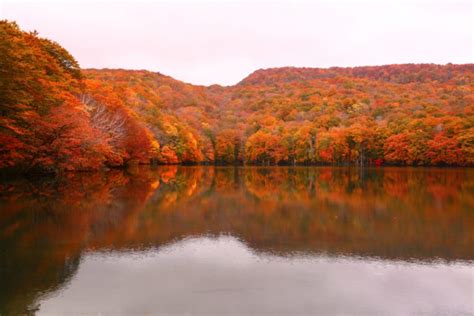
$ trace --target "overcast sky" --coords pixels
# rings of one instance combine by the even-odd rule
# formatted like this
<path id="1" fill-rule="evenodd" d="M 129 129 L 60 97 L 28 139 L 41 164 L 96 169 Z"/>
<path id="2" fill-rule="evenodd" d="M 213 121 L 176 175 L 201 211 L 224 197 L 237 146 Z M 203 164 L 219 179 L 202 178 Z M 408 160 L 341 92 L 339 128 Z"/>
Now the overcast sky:
<path id="1" fill-rule="evenodd" d="M 317 67 L 375 65 L 394 63 L 474 63 L 473 45 L 474 9 L 471 0 L 459 1 L 455 0 L 433 1 L 421 0 L 335 1 L 323 0 L 317 1 L 289 0 L 285 1 L 255 0 L 251 1 L 147 0 L 98 1 L 86 0 L 0 0 L 0 15 L 2 19 L 15 20 L 24 30 L 36 30 L 43 36 L 57 41 L 74 55 L 83 68 L 107 68 L 144 69 L 161 72 L 177 79 L 196 84 L 234 84 L 256 69 L 283 66 L 296 66 Z"/>

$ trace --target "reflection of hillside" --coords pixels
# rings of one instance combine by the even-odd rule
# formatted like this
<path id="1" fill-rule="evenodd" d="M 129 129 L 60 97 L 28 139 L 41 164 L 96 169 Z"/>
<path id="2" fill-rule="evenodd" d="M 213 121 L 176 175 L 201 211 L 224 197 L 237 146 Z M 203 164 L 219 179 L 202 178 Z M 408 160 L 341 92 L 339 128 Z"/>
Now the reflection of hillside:
<path id="1" fill-rule="evenodd" d="M 91 240 L 118 225 L 134 218 L 133 213 L 142 207 L 153 187 L 154 179 L 143 173 L 138 177 L 118 171 L 112 171 L 105 174 L 76 174 L 68 178 L 54 179 L 38 182 L 20 180 L 1 184 L 0 207 L 0 272 L 2 281 L 0 285 L 0 315 L 15 315 L 24 313 L 27 307 L 34 310 L 34 299 L 40 295 L 46 295 L 68 280 L 77 269 L 82 252 L 88 248 Z"/>
<path id="2" fill-rule="evenodd" d="M 127 180 L 122 174 L 111 173 L 106 182 L 87 176 L 76 176 L 71 179 L 53 180 L 37 183 L 22 181 L 4 184 L 2 189 L 10 192 L 2 196 L 0 207 L 2 211 L 0 215 L 0 247 L 1 251 L 0 262 L 2 278 L 0 301 L 0 314 L 14 315 L 24 313 L 27 307 L 34 309 L 33 303 L 36 296 L 47 294 L 61 285 L 76 271 L 81 253 L 93 225 L 99 220 L 100 206 L 115 204 L 115 197 L 109 188 L 112 181 L 119 186 L 125 184 Z"/>
<path id="3" fill-rule="evenodd" d="M 473 205 L 469 192 L 473 180 L 462 171 L 432 170 L 428 173 L 420 170 L 390 169 L 360 173 L 350 169 L 318 168 L 274 169 L 254 168 L 244 169 L 220 168 L 201 174 L 200 168 L 189 169 L 181 174 L 187 181 L 178 178 L 160 186 L 154 196 L 154 203 L 148 203 L 140 212 L 140 220 L 135 222 L 134 235 L 118 244 L 116 239 L 109 245 L 96 238 L 97 247 L 132 247 L 155 246 L 190 235 L 229 233 L 238 236 L 255 248 L 282 253 L 297 251 L 327 252 L 337 254 L 377 256 L 387 258 L 410 259 L 433 259 L 438 257 L 446 259 L 473 259 L 471 230 L 474 224 L 473 215 L 469 210 Z M 202 180 L 199 185 L 202 189 L 194 195 L 186 194 L 189 186 L 194 187 L 196 175 Z M 440 185 L 445 185 L 444 194 L 436 194 Z M 169 204 L 170 195 L 175 203 Z M 120 233 L 110 232 L 114 236 Z"/>
<path id="4" fill-rule="evenodd" d="M 35 183 L 20 181 L 1 184 L 0 207 L 0 271 L 2 282 L 0 286 L 0 314 L 19 313 L 34 303 L 36 298 L 56 289 L 69 279 L 77 269 L 83 251 L 142 249 L 157 247 L 187 236 L 229 234 L 235 235 L 256 250 L 287 255 L 295 252 L 374 256 L 390 259 L 411 260 L 431 260 L 439 258 L 447 260 L 474 260 L 472 231 L 474 227 L 474 178 L 471 170 L 419 169 L 376 169 L 363 171 L 341 168 L 228 168 L 167 166 L 155 169 L 139 168 L 125 172 L 113 171 L 103 174 L 78 174 L 66 179 Z"/>

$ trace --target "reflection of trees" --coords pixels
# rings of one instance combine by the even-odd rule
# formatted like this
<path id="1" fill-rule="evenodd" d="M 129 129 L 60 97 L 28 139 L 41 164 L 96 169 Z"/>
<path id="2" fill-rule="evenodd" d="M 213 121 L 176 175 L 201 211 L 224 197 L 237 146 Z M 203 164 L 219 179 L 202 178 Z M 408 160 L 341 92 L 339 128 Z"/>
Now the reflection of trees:
<path id="1" fill-rule="evenodd" d="M 122 247 L 129 248 L 157 246 L 175 239 L 192 235 L 229 233 L 241 238 L 255 248 L 283 253 L 295 251 L 306 251 L 377 256 L 388 258 L 409 259 L 433 259 L 437 257 L 448 259 L 472 259 L 473 255 L 470 246 L 474 243 L 470 232 L 474 224 L 474 216 L 470 210 L 474 204 L 470 193 L 474 184 L 470 171 L 434 169 L 385 169 L 360 171 L 344 168 L 181 168 L 174 177 L 162 182 L 143 208 L 138 208 L 131 222 L 122 221 L 116 229 L 107 231 L 110 236 L 104 239 L 96 237 L 93 242 L 96 248 L 109 247 Z M 124 231 L 132 231 L 130 235 L 124 236 Z"/>
<path id="2" fill-rule="evenodd" d="M 137 208 L 149 192 L 150 180 L 144 177 L 132 177 L 116 170 L 105 174 L 77 174 L 67 178 L 36 181 L 19 180 L 0 184 L 2 192 L 7 192 L 0 196 L 0 280 L 0 315 L 17 315 L 35 309 L 35 298 L 46 295 L 65 283 L 77 270 L 82 252 L 89 247 L 90 240 L 126 220 L 130 209 Z M 131 189 L 135 189 L 131 201 L 127 197 Z"/>
<path id="3" fill-rule="evenodd" d="M 345 168 L 238 168 L 188 167 L 168 166 L 155 169 L 144 168 L 93 174 L 79 174 L 66 178 L 39 182 L 15 181 L 1 184 L 0 211 L 0 307 L 0 314 L 15 314 L 23 312 L 29 306 L 34 308 L 35 299 L 56 289 L 66 282 L 76 271 L 83 251 L 141 249 L 159 246 L 187 236 L 207 234 L 233 234 L 258 251 L 275 252 L 283 255 L 295 252 L 304 252 L 368 256 L 405 260 L 459 259 L 474 260 L 472 230 L 474 226 L 474 178 L 471 170 L 451 169 L 375 169 L 362 171 Z"/>
<path id="4" fill-rule="evenodd" d="M 447 259 L 461 258 L 472 259 L 474 215 L 470 210 L 474 208 L 472 193 L 474 183 L 471 172 L 463 170 L 383 169 L 360 172 L 353 169 L 323 168 L 279 169 L 273 173 L 271 182 L 265 174 L 270 171 L 255 169 L 247 169 L 247 179 L 258 179 L 245 184 L 249 190 L 261 198 L 252 210 L 252 214 L 258 214 L 263 216 L 264 212 L 258 212 L 259 207 L 267 209 L 268 216 L 260 219 L 267 232 L 271 232 L 271 236 L 267 239 L 256 231 L 244 239 L 258 244 L 253 246 L 261 248 L 272 248 L 277 251 L 322 251 L 330 253 L 338 253 L 376 256 L 405 259 L 411 258 L 428 259 L 439 257 Z M 292 192 L 286 188 L 298 188 Z"/>

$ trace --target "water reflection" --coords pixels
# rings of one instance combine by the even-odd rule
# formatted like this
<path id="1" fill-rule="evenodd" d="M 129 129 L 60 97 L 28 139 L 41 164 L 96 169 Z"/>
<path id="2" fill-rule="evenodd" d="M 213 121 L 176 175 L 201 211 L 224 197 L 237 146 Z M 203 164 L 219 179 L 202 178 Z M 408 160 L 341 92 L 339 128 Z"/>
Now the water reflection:
<path id="1" fill-rule="evenodd" d="M 116 253 L 90 254 L 85 256 L 74 282 L 59 295 L 42 301 L 40 310 L 46 314 L 53 313 L 68 315 L 74 313 L 94 314 L 98 311 L 112 315 L 137 315 L 156 314 L 187 315 L 191 314 L 208 315 L 272 315 L 276 314 L 297 315 L 323 315 L 346 314 L 371 315 L 390 314 L 405 315 L 419 313 L 452 315 L 469 310 L 471 306 L 472 270 L 462 263 L 455 266 L 410 264 L 399 265 L 372 260 L 359 260 L 352 258 L 340 258 L 294 256 L 289 258 L 267 254 L 257 254 L 233 237 L 195 238 L 184 240 L 158 250 L 124 256 Z"/>
<path id="2" fill-rule="evenodd" d="M 227 168 L 171 166 L 154 169 L 144 168 L 100 174 L 75 174 L 66 178 L 35 181 L 22 179 L 2 182 L 0 202 L 0 315 L 17 314 L 36 310 L 61 312 L 61 306 L 71 306 L 86 299 L 101 299 L 84 305 L 91 306 L 90 312 L 103 311 L 122 295 L 91 294 L 91 288 L 114 289 L 128 286 L 158 291 L 157 297 L 166 297 L 161 291 L 168 286 L 175 297 L 166 299 L 169 304 L 189 301 L 193 304 L 167 305 L 156 299 L 150 302 L 145 294 L 131 296 L 130 307 L 140 313 L 155 311 L 161 306 L 171 313 L 184 313 L 192 305 L 204 312 L 211 306 L 207 300 L 217 297 L 230 308 L 240 300 L 256 308 L 247 312 L 330 311 L 338 299 L 337 291 L 341 291 L 346 306 L 376 313 L 391 307 L 382 296 L 377 304 L 361 304 L 376 294 L 401 300 L 410 298 L 436 305 L 438 311 L 473 311 L 467 300 L 473 291 L 472 263 L 474 259 L 474 178 L 472 169 L 410 169 L 392 168 L 363 170 L 340 168 Z M 389 279 L 374 278 L 370 274 L 376 262 L 388 269 Z M 190 283 L 195 278 L 208 274 L 215 277 L 214 287 L 207 288 L 197 281 Z M 443 297 L 427 279 L 437 282 L 440 289 L 449 289 L 455 296 Z M 215 288 L 243 288 L 241 292 L 205 292 Z M 265 285 L 257 294 L 251 294 L 253 281 Z M 206 264 L 201 266 L 187 256 L 203 256 Z M 171 256 L 169 268 L 176 267 L 175 273 L 166 272 L 166 254 Z M 243 271 L 236 267 L 239 263 L 251 265 L 252 269 Z M 405 288 L 414 280 L 419 280 L 419 287 Z M 128 276 L 118 280 L 117 288 L 112 286 L 117 275 Z M 178 290 L 193 294 L 180 297 Z M 152 268 L 140 270 L 148 261 Z M 249 299 L 257 295 L 261 304 Z M 291 292 L 300 295 L 300 300 L 286 292 Z M 62 287 L 74 278 L 67 290 Z M 121 311 L 117 305 L 110 313 Z M 427 311 L 422 305 L 417 305 L 420 311 Z M 227 310 L 215 309 L 219 315 Z M 278 294 L 270 289 L 283 289 Z M 193 236 L 207 236 L 189 240 Z M 223 268 L 230 264 L 230 271 Z"/>

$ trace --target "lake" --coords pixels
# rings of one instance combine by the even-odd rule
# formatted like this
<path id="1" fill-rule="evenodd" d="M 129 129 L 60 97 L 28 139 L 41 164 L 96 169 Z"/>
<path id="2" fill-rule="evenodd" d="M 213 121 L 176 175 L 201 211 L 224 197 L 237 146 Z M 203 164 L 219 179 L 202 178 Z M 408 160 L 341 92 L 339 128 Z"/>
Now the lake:
<path id="1" fill-rule="evenodd" d="M 145 166 L 101 173 L 68 174 L 60 178 L 36 179 L 4 179 L 0 184 L 0 315 L 34 314 L 43 315 L 156 315 L 200 314 L 205 315 L 301 315 L 380 314 L 463 315 L 474 314 L 474 169 L 408 168 L 264 167 L 199 167 L 167 166 L 152 168 Z"/>

